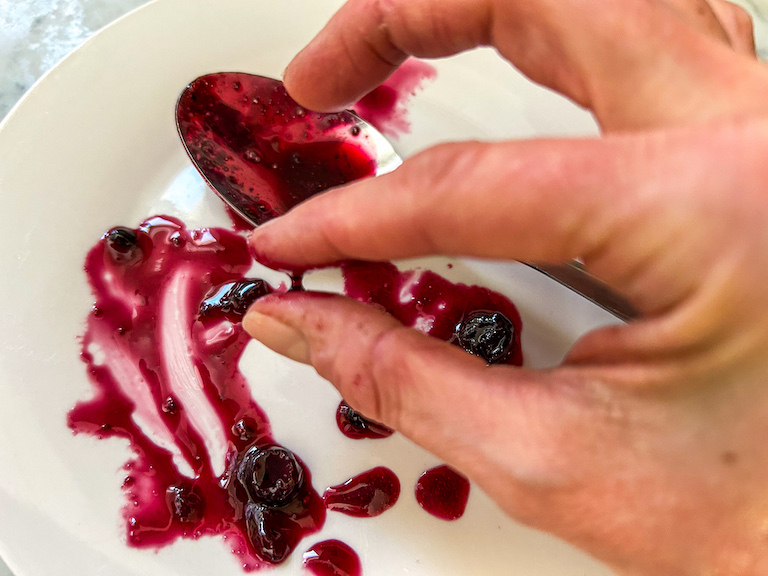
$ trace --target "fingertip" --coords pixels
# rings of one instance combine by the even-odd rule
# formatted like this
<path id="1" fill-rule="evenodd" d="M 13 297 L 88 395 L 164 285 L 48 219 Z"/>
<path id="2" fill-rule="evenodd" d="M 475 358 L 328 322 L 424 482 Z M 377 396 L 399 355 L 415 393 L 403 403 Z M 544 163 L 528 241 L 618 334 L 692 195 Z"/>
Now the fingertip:
<path id="1" fill-rule="evenodd" d="M 243 327 L 249 335 L 277 353 L 296 361 L 306 364 L 310 363 L 310 353 L 309 344 L 303 332 L 299 329 L 290 325 L 270 312 L 270 306 L 261 307 L 254 305 L 246 314 L 243 320 Z"/>

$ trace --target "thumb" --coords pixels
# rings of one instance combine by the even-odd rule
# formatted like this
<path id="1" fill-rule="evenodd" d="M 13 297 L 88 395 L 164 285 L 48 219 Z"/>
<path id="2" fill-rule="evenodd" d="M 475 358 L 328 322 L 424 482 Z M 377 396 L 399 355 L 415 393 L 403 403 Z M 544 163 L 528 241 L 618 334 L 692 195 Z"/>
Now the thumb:
<path id="1" fill-rule="evenodd" d="M 242 323 L 247 332 L 270 348 L 301 362 L 312 364 L 321 376 L 329 380 L 354 409 L 393 428 L 475 480 L 500 501 L 508 499 L 511 487 L 547 483 L 556 475 L 554 466 L 567 466 L 569 427 L 581 417 L 582 410 L 574 400 L 572 409 L 566 408 L 574 394 L 560 394 L 561 389 L 574 387 L 558 372 L 535 372 L 510 366 L 490 366 L 454 346 L 405 327 L 389 315 L 375 308 L 340 296 L 307 292 L 265 296 L 252 306 Z M 501 469 L 501 473 L 492 478 L 482 472 Z M 519 517 L 525 514 L 518 510 L 510 510 Z M 504 454 L 504 462 L 499 461 L 499 454 Z"/>

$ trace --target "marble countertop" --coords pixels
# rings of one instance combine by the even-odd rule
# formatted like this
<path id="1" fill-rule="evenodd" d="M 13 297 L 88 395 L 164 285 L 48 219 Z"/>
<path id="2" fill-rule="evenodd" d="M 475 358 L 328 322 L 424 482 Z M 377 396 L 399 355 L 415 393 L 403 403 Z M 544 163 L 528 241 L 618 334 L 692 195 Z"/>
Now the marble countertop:
<path id="1" fill-rule="evenodd" d="M 148 0 L 0 0 L 0 120 L 4 117 L 35 81 L 67 54 L 104 26 L 133 9 L 145 4 Z M 755 30 L 759 53 L 764 60 L 768 60 L 768 0 L 737 0 L 755 16 Z M 0 576 L 12 576 L 11 572 L 0 559 Z"/>

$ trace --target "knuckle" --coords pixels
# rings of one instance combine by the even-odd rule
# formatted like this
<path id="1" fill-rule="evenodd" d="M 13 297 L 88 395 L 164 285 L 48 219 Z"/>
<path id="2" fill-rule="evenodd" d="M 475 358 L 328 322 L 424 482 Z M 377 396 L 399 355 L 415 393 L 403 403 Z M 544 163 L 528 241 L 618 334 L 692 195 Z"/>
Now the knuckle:
<path id="1" fill-rule="evenodd" d="M 741 6 L 731 3 L 732 16 L 738 28 L 742 33 L 747 32 L 751 34 L 753 27 L 753 18 L 749 12 Z"/>

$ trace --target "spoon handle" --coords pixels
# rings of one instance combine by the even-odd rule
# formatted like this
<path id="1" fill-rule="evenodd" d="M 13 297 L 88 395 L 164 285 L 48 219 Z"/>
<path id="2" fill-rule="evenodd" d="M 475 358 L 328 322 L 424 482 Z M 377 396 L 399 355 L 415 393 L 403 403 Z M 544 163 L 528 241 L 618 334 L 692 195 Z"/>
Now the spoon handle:
<path id="1" fill-rule="evenodd" d="M 625 297 L 619 294 L 607 285 L 587 272 L 579 262 L 573 261 L 558 265 L 525 263 L 525 264 L 558 282 L 599 306 L 625 322 L 638 318 L 641 314 Z"/>

